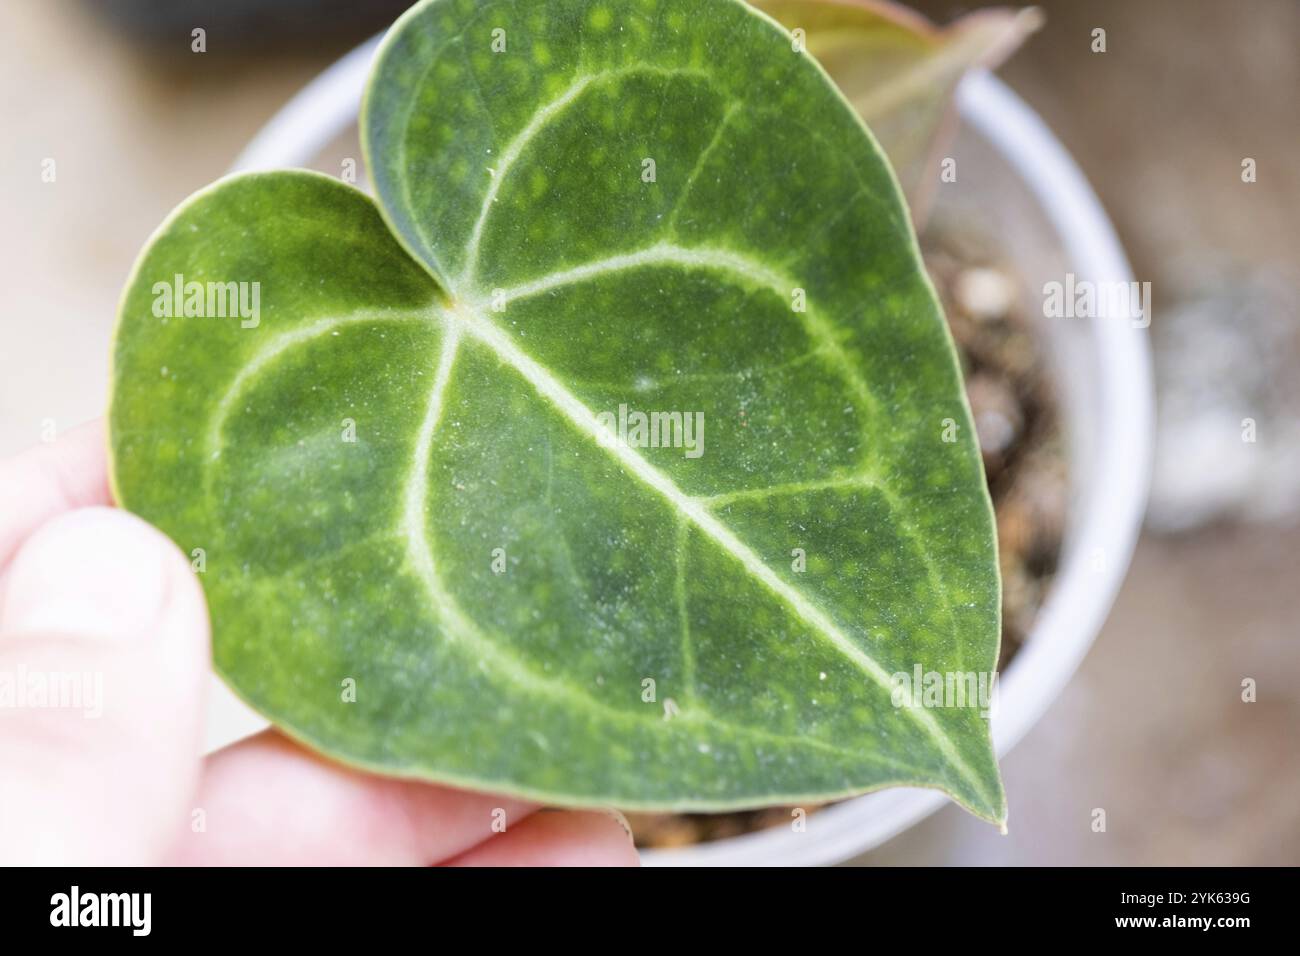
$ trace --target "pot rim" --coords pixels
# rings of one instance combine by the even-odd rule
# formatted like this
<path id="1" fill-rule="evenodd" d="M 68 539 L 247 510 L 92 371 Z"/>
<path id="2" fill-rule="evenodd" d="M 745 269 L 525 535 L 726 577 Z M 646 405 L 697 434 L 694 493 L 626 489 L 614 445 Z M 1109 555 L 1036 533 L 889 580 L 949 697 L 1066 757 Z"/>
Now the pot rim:
<path id="1" fill-rule="evenodd" d="M 998 711 L 993 726 L 994 746 L 1004 756 L 1038 720 L 1070 679 L 1103 623 L 1125 575 L 1139 532 L 1147 494 L 1154 423 L 1154 401 L 1147 331 L 1115 317 L 1074 320 L 1087 323 L 1097 360 L 1098 434 L 1091 462 L 1071 461 L 1071 469 L 1089 468 L 1057 574 L 1028 640 L 1000 682 Z M 978 132 L 1019 176 L 1056 231 L 1076 277 L 1097 282 L 1130 282 L 1134 278 L 1115 230 L 1081 170 L 1039 116 L 1007 86 L 985 70 L 967 76 L 957 91 L 957 108 L 962 121 Z M 645 865 L 812 865 L 839 862 L 888 840 L 950 802 L 941 792 L 914 788 L 895 788 L 850 799 L 817 812 L 817 825 L 800 833 L 781 827 L 677 849 L 643 851 Z M 307 165 L 355 120 L 380 36 L 352 50 L 307 85 L 264 125 L 235 160 L 232 172 Z M 1105 555 L 1099 566 L 1088 556 Z"/>

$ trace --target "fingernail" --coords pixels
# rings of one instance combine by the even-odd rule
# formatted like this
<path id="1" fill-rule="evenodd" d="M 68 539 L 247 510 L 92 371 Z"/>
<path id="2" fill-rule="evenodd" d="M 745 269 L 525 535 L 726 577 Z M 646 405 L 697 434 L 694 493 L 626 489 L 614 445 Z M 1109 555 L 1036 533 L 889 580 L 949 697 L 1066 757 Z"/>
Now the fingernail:
<path id="1" fill-rule="evenodd" d="M 92 636 L 114 641 L 131 642 L 150 635 L 167 598 L 169 576 L 165 562 L 171 559 L 162 537 L 141 520 L 120 510 L 96 507 L 69 512 L 50 521 L 25 542 L 11 563 L 0 622 L 0 633 L 59 633 Z"/>

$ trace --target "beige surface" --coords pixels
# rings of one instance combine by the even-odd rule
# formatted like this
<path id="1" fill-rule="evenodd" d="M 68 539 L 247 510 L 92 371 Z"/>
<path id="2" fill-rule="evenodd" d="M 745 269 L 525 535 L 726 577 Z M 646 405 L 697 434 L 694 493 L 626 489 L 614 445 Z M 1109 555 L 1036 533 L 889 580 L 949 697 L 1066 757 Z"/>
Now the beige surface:
<path id="1" fill-rule="evenodd" d="M 1300 863 L 1300 574 L 1300 530 L 1274 527 L 1214 529 L 1179 539 L 1145 539 L 1118 605 L 1075 682 L 1005 764 L 1012 816 L 1007 838 L 949 808 L 866 858 L 870 863 Z M 222 173 L 243 144 L 288 96 L 336 54 L 267 63 L 182 55 L 167 65 L 124 46 L 74 3 L 0 3 L 0 110 L 5 130 L 0 162 L 0 455 L 37 441 L 47 418 L 62 428 L 99 413 L 104 405 L 112 314 L 121 285 L 144 239 L 176 202 Z M 1140 278 L 1154 278 L 1157 314 L 1178 293 L 1168 265 L 1174 258 L 1296 266 L 1300 194 L 1295 92 L 1299 87 L 1300 3 L 1258 0 L 1246 17 L 1238 5 L 1201 0 L 1048 4 L 1049 29 L 1004 71 L 1077 154 L 1115 216 Z M 1237 165 L 1244 154 L 1259 158 L 1262 182 L 1243 190 Z M 1086 52 L 1090 26 L 1108 26 L 1110 50 L 1103 58 Z M 1259 703 L 1240 702 L 1241 678 L 1259 679 Z M 48 156 L 57 162 L 57 182 L 41 183 L 41 162 Z M 1107 833 L 1091 832 L 1092 810 L 1107 810 Z"/>

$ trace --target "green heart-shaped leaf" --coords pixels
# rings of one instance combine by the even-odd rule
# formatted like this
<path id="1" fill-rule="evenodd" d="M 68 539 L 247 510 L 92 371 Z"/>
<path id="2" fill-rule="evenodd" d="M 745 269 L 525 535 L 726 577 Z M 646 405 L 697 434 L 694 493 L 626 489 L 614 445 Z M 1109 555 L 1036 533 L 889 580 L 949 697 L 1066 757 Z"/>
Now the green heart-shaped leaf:
<path id="1" fill-rule="evenodd" d="M 363 112 L 363 134 L 380 203 L 316 173 L 271 173 L 229 179 L 189 199 L 151 240 L 123 296 L 110 420 L 118 501 L 159 525 L 195 557 L 212 611 L 217 667 L 242 696 L 294 736 L 353 765 L 572 804 L 708 809 L 831 798 L 898 784 L 939 787 L 983 817 L 1002 819 L 1004 800 L 981 706 L 894 706 L 892 674 L 991 672 L 999 638 L 999 600 L 990 509 L 952 347 L 889 169 L 864 128 L 821 71 L 774 23 L 736 0 L 568 0 L 543 4 L 431 0 L 407 12 L 382 46 Z M 227 318 L 184 314 L 221 312 L 206 294 L 226 282 L 248 307 Z M 640 444 L 636 413 L 657 413 L 657 447 Z"/>

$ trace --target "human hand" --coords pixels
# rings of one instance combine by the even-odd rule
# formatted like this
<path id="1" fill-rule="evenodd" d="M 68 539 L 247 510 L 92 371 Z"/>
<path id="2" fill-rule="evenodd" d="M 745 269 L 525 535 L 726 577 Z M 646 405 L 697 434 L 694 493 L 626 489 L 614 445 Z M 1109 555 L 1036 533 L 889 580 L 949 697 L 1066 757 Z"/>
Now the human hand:
<path id="1" fill-rule="evenodd" d="M 358 773 L 313 755 L 271 730 L 201 759 L 199 753 L 209 667 L 209 624 L 203 594 L 185 557 L 169 539 L 136 516 L 110 507 L 103 427 L 98 421 L 72 431 L 57 441 L 0 464 L 0 864 L 397 865 L 636 865 L 637 857 L 624 821 L 612 812 L 544 811 L 525 801 Z M 495 833 L 503 811 L 506 829 Z"/>

